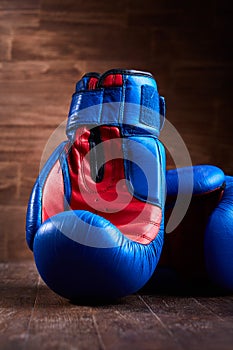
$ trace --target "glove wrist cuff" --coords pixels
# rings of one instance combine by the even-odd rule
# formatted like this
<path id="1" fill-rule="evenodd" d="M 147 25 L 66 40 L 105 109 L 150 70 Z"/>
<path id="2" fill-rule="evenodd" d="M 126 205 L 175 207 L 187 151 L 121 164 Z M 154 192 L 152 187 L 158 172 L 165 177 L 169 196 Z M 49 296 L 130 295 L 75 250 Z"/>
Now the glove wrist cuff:
<path id="1" fill-rule="evenodd" d="M 98 79 L 95 74 L 96 84 L 94 85 L 87 84 L 94 78 L 84 76 L 81 81 L 77 83 L 76 90 L 72 98 L 67 125 L 67 135 L 69 139 L 73 139 L 76 129 L 81 125 L 113 125 L 121 127 L 123 136 L 129 133 L 130 128 L 135 134 L 149 133 L 158 137 L 164 122 L 165 112 L 165 102 L 164 98 L 160 96 L 157 90 L 157 85 L 153 77 L 149 74 L 143 72 L 119 70 L 114 70 L 106 73 Z"/>

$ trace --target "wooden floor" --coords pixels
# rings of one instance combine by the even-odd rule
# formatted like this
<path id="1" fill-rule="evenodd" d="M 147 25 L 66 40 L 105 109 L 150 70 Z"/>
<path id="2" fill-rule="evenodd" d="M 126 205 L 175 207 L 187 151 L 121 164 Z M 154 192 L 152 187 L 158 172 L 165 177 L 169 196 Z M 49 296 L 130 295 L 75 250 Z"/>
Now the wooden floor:
<path id="1" fill-rule="evenodd" d="M 101 349 L 133 349 L 137 350 L 158 349 L 194 349 L 217 350 L 232 349 L 233 343 L 233 296 L 198 296 L 160 295 L 151 290 L 146 291 L 123 298 L 115 303 L 103 305 L 75 305 L 55 294 L 46 287 L 39 277 L 33 262 L 7 263 L 0 264 L 0 348 L 5 350 L 12 349 L 16 350 L 25 349 L 41 350 L 48 349 L 86 349 L 90 350 Z"/>

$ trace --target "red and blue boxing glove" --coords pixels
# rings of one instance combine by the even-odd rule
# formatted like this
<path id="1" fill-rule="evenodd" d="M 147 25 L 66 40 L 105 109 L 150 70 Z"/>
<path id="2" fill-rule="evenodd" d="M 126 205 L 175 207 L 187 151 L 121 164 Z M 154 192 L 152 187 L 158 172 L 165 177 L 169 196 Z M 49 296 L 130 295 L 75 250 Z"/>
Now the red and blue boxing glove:
<path id="1" fill-rule="evenodd" d="M 127 70 L 112 70 L 101 75 L 94 73 L 87 74 L 78 82 L 72 100 L 67 125 L 67 140 L 58 146 L 43 168 L 33 188 L 28 206 L 26 225 L 26 237 L 28 245 L 33 252 L 37 268 L 42 278 L 51 289 L 63 297 L 74 299 L 83 297 L 102 298 L 117 298 L 137 291 L 149 280 L 157 265 L 162 249 L 164 233 L 165 169 L 165 149 L 158 139 L 165 112 L 164 99 L 159 95 L 155 80 L 149 73 Z"/>

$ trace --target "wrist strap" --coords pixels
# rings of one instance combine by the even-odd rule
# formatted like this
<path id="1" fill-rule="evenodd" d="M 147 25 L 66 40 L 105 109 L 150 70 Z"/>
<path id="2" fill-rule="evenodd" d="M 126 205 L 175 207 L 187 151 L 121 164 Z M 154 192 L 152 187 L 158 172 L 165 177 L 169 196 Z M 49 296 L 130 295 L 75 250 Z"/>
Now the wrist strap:
<path id="1" fill-rule="evenodd" d="M 151 75 L 142 72 L 126 71 L 122 74 L 114 71 L 115 75 L 110 71 L 99 79 L 97 86 L 91 90 L 86 90 L 78 91 L 73 95 L 67 125 L 67 135 L 69 139 L 73 139 L 76 129 L 82 125 L 113 125 L 121 127 L 122 135 L 128 135 L 130 128 L 135 134 L 148 133 L 158 136 L 163 125 L 165 116 L 165 101 L 163 97 L 158 94 L 157 85 L 154 79 Z M 80 82 L 76 85 L 80 88 Z M 114 79 L 109 77 L 115 77 Z"/>

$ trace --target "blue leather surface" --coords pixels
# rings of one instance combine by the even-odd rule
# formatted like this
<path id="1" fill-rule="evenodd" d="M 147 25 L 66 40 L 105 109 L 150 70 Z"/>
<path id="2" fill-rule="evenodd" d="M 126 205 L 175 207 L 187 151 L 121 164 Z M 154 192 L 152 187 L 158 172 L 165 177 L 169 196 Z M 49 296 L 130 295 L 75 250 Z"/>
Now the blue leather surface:
<path id="1" fill-rule="evenodd" d="M 154 79 L 150 74 L 140 73 L 136 73 L 132 71 L 120 71 L 123 76 L 123 86 L 117 87 L 103 87 L 101 84 L 103 77 L 99 79 L 99 84 L 95 90 L 84 90 L 85 85 L 85 77 L 76 85 L 77 90 L 72 98 L 67 127 L 67 136 L 73 142 L 74 133 L 78 125 L 84 124 L 97 125 L 101 124 L 116 125 L 121 125 L 123 124 L 135 126 L 142 129 L 146 132 L 151 133 L 158 136 L 162 126 L 165 113 L 165 105 L 164 98 L 160 97 L 157 90 L 157 85 Z M 106 72 L 110 74 L 116 70 Z M 121 130 L 124 134 L 124 129 Z"/>
<path id="2" fill-rule="evenodd" d="M 218 285 L 232 292 L 233 290 L 233 177 L 225 176 L 226 185 L 222 199 L 210 217 L 205 233 L 205 260 L 208 273 L 212 280 Z"/>
<path id="3" fill-rule="evenodd" d="M 81 225 L 79 220 L 75 220 L 75 217 L 72 212 L 61 213 L 44 222 L 39 229 L 36 234 L 34 242 L 34 255 L 36 264 L 39 272 L 43 279 L 49 287 L 57 293 L 67 298 L 72 299 L 79 297 L 107 298 L 112 299 L 133 293 L 142 287 L 151 276 L 157 264 L 162 247 L 163 237 L 163 221 L 158 235 L 154 241 L 147 245 L 143 245 L 130 240 L 121 234 L 119 230 L 108 221 L 101 217 L 86 211 L 75 211 L 76 216 L 81 218 Z M 91 247 L 97 229 L 102 228 L 102 238 L 104 242 L 98 241 L 99 246 L 106 244 L 106 240 L 113 246 L 109 248 Z M 68 238 L 61 232 L 64 232 L 64 227 L 69 230 L 73 239 Z M 83 230 L 82 222 L 86 221 L 90 227 L 89 231 Z M 79 235 L 83 236 L 85 240 L 85 244 L 78 243 L 80 238 Z"/>
<path id="4" fill-rule="evenodd" d="M 167 190 L 167 196 L 176 196 L 178 189 L 178 175 L 181 181 L 185 182 L 190 174 L 191 169 L 193 172 L 193 181 L 194 179 L 193 195 L 203 195 L 203 209 L 205 213 L 205 194 L 221 188 L 223 189 L 223 194 L 221 199 L 209 217 L 206 217 L 206 227 L 204 233 L 202 226 L 200 228 L 197 221 L 197 227 L 200 230 L 196 232 L 199 237 L 204 235 L 204 249 L 205 265 L 210 281 L 214 282 L 218 287 L 223 288 L 231 292 L 233 291 L 233 177 L 225 176 L 222 170 L 214 166 L 206 165 L 199 165 L 192 168 L 182 168 L 175 170 L 170 170 L 166 172 Z M 182 234 L 189 236 L 188 230 Z M 200 206 L 202 196 L 200 196 Z"/>
<path id="5" fill-rule="evenodd" d="M 63 142 L 58 146 L 49 158 L 45 164 L 36 181 L 32 190 L 28 204 L 27 212 L 26 217 L 26 240 L 28 245 L 31 250 L 33 249 L 33 244 L 34 236 L 41 224 L 42 217 L 42 193 L 44 184 L 51 170 L 56 162 L 60 157 L 62 153 L 67 142 Z M 68 179 L 66 179 L 66 183 L 68 184 Z M 65 164 L 63 161 L 64 166 L 65 168 Z"/>
<path id="6" fill-rule="evenodd" d="M 185 184 L 187 182 L 187 191 L 189 191 L 189 184 L 188 177 L 193 175 L 193 194 L 201 194 L 212 191 L 222 186 L 225 179 L 225 176 L 223 172 L 220 168 L 210 165 L 197 165 L 192 167 L 185 167 L 172 170 L 168 170 L 166 173 L 167 195 L 170 196 L 176 196 L 178 192 L 179 180 L 182 181 L 182 189 L 185 194 L 186 189 Z"/>
<path id="7" fill-rule="evenodd" d="M 64 148 L 59 157 L 59 159 L 62 170 L 64 185 L 64 206 L 65 210 L 67 210 L 71 207 L 69 207 L 71 198 L 71 191 L 72 193 L 70 177 L 69 173 L 69 169 L 67 159 L 67 155 L 65 149 L 64 151 Z"/>
<path id="8" fill-rule="evenodd" d="M 128 181 L 127 183 L 129 192 L 142 201 L 146 201 L 162 208 L 164 207 L 165 179 L 165 164 L 166 164 L 164 147 L 159 140 L 151 135 L 146 137 L 142 136 L 133 136 L 123 139 L 123 149 L 125 168 L 125 174 Z"/>

